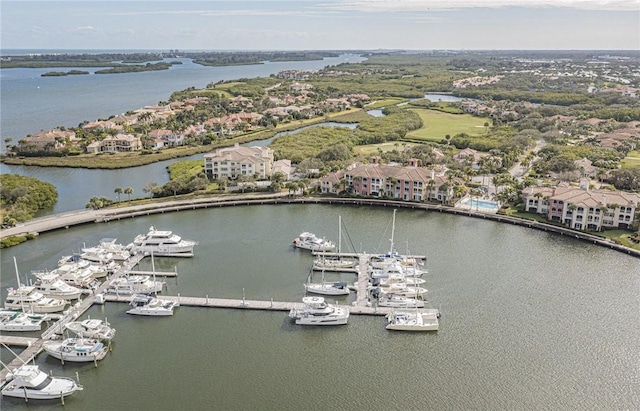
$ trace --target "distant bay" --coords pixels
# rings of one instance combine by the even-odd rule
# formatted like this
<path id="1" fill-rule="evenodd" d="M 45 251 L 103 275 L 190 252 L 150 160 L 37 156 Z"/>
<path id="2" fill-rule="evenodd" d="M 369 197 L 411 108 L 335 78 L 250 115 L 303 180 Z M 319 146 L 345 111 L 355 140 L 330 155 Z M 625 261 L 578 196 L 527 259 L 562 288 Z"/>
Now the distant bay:
<path id="1" fill-rule="evenodd" d="M 2 109 L 0 115 L 0 129 L 3 152 L 5 138 L 11 137 L 14 143 L 27 135 L 59 126 L 76 127 L 84 120 L 92 121 L 168 100 L 172 92 L 192 87 L 201 88 L 212 82 L 245 78 L 266 77 L 284 70 L 318 70 L 331 65 L 336 65 L 346 62 L 356 63 L 366 59 L 354 54 L 344 54 L 338 57 L 312 61 L 268 62 L 259 65 L 211 67 L 195 64 L 189 59 L 164 59 L 170 61 L 180 60 L 183 64 L 174 65 L 169 70 L 134 73 L 95 75 L 96 68 L 66 67 L 57 69 L 66 71 L 75 69 L 89 71 L 89 75 L 77 76 L 41 77 L 52 68 L 29 69 L 25 68 L 5 69 L 0 70 L 0 104 Z M 50 50 L 4 50 L 3 55 L 54 52 Z M 70 54 L 75 51 L 64 50 Z M 76 52 L 93 52 L 81 50 Z"/>

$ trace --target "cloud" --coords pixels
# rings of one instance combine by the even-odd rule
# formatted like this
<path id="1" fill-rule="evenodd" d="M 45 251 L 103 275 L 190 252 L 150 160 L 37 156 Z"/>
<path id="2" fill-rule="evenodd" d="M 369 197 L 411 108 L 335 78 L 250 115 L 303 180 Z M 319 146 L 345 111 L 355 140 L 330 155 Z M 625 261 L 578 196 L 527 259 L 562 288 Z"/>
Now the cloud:
<path id="1" fill-rule="evenodd" d="M 546 7 L 563 7 L 588 10 L 613 11 L 633 11 L 637 12 L 640 7 L 640 0 L 337 0 L 337 1 L 321 3 L 317 6 L 326 10 L 343 11 L 355 11 L 377 13 L 402 12 L 441 11 L 468 8 L 490 8 L 513 7 L 535 8 Z"/>
<path id="2" fill-rule="evenodd" d="M 92 26 L 78 26 L 80 27 L 69 28 L 65 30 L 68 33 L 73 34 L 88 35 L 95 34 L 99 31 Z"/>
<path id="3" fill-rule="evenodd" d="M 209 17 L 252 16 L 264 16 L 268 17 L 273 16 L 294 16 L 298 17 L 311 16 L 326 16 L 329 14 L 335 14 L 338 12 L 324 9 L 320 10 L 303 9 L 295 10 L 291 9 L 287 10 L 270 9 L 248 9 L 214 10 L 207 9 L 193 10 L 168 10 L 158 11 L 150 10 L 125 12 L 120 12 L 110 13 L 110 15 L 117 16 L 139 16 L 162 15 L 185 15 Z"/>

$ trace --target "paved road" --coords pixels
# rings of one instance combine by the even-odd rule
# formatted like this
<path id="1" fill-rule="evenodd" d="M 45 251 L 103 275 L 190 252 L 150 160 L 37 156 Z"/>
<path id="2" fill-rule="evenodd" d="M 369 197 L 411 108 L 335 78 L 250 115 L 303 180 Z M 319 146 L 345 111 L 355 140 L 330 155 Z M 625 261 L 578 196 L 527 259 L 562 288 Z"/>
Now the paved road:
<path id="1" fill-rule="evenodd" d="M 262 199 L 288 196 L 289 192 L 282 192 L 280 193 L 251 193 L 183 200 L 158 201 L 147 204 L 97 210 L 80 210 L 37 218 L 21 224 L 15 227 L 0 230 L 0 238 L 31 233 L 39 233 L 56 229 L 65 228 L 78 224 L 109 220 L 109 217 L 118 214 L 131 212 L 175 207 L 176 206 L 209 202 L 221 202 L 254 199 Z"/>

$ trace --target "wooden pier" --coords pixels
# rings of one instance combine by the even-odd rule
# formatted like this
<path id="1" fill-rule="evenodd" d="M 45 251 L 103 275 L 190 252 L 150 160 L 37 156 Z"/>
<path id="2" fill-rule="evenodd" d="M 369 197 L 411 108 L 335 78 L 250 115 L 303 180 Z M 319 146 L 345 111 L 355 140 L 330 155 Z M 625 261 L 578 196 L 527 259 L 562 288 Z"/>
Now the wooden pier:
<path id="1" fill-rule="evenodd" d="M 24 337 L 5 335 L 0 335 L 0 343 L 9 346 L 17 346 L 28 347 L 35 343 L 39 339 L 35 338 Z"/>

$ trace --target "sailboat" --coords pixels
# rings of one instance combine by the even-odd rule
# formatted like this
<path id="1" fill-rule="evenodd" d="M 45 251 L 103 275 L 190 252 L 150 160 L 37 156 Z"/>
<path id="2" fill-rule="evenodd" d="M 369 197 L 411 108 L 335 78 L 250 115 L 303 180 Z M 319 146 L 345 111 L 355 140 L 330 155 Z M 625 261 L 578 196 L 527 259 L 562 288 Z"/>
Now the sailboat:
<path id="1" fill-rule="evenodd" d="M 178 306 L 178 303 L 170 300 L 159 299 L 156 291 L 153 295 L 141 294 L 134 294 L 130 304 L 133 307 L 127 311 L 127 314 L 149 316 L 172 316 L 174 308 Z M 151 252 L 152 263 L 153 279 L 155 283 L 155 268 L 153 250 Z"/>
<path id="2" fill-rule="evenodd" d="M 16 260 L 14 256 L 14 262 L 18 287 L 17 289 L 9 288 L 4 304 L 6 309 L 28 311 L 35 313 L 53 313 L 63 311 L 68 302 L 66 300 L 48 297 L 45 297 L 42 293 L 37 291 L 34 286 L 21 285 Z"/>
<path id="3" fill-rule="evenodd" d="M 356 266 L 357 262 L 356 260 L 346 260 L 342 259 L 341 254 L 341 249 L 342 227 L 341 216 L 339 216 L 338 246 L 337 253 L 340 256 L 336 258 L 327 258 L 324 252 L 319 256 L 314 259 L 313 264 L 313 269 L 318 271 L 323 270 L 337 270 L 353 268 Z"/>
<path id="4" fill-rule="evenodd" d="M 311 283 L 311 273 L 308 278 L 308 281 L 305 285 L 306 292 L 311 293 L 325 295 L 350 295 L 350 290 L 346 282 L 325 282 L 324 271 L 323 269 L 322 274 L 322 283 Z"/>
<path id="5" fill-rule="evenodd" d="M 393 210 L 392 229 L 390 244 L 390 249 L 388 253 L 384 254 L 380 254 L 372 257 L 370 263 L 372 268 L 384 268 L 389 263 L 398 263 L 402 266 L 415 267 L 423 265 L 423 262 L 415 258 L 411 258 L 406 255 L 399 254 L 395 248 L 394 240 L 395 230 L 395 225 L 396 209 Z"/>

